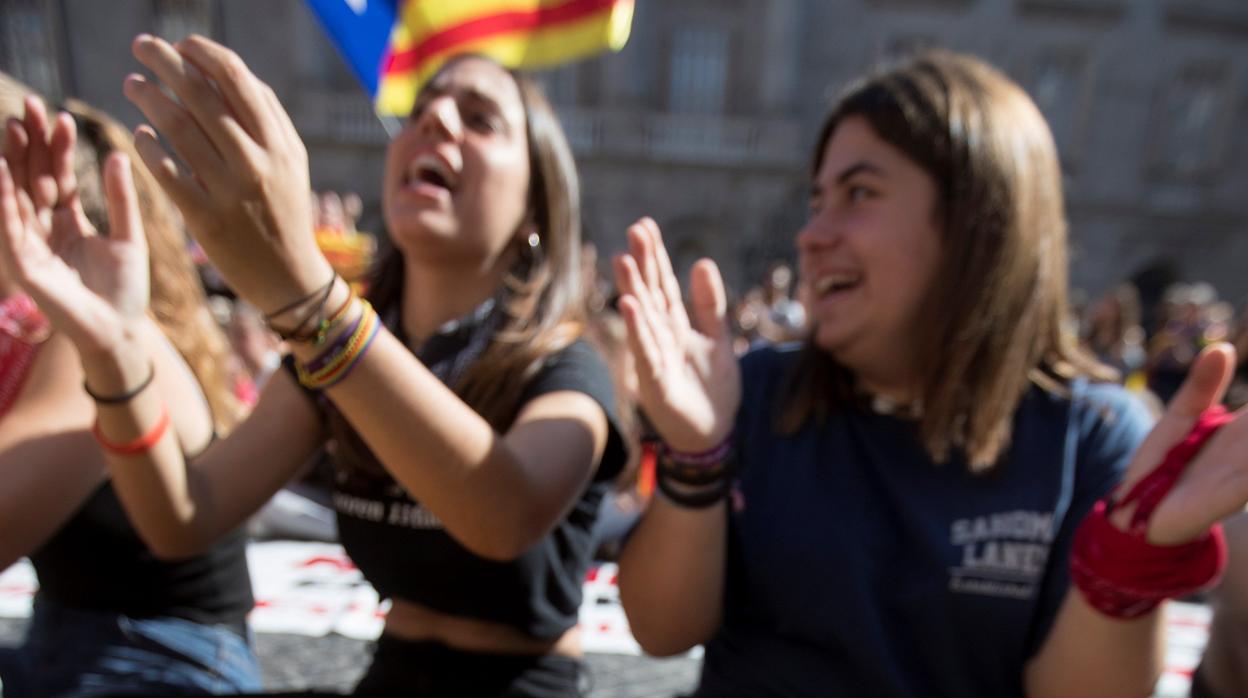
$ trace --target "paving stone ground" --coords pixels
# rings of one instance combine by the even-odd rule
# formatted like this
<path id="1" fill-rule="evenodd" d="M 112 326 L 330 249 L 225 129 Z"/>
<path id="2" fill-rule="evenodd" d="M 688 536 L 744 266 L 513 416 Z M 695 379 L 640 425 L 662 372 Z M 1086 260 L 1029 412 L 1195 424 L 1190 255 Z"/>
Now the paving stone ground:
<path id="1" fill-rule="evenodd" d="M 259 634 L 255 640 L 267 691 L 294 691 L 312 689 L 346 691 L 353 685 L 367 664 L 369 643 L 333 634 L 322 638 L 277 634 Z M 675 696 L 690 691 L 695 684 L 700 661 L 686 658 L 663 659 L 618 655 L 588 655 L 585 677 L 585 693 L 588 698 L 657 698 Z M 0 646 L 15 646 L 20 642 L 26 625 L 26 620 L 0 619 Z"/>

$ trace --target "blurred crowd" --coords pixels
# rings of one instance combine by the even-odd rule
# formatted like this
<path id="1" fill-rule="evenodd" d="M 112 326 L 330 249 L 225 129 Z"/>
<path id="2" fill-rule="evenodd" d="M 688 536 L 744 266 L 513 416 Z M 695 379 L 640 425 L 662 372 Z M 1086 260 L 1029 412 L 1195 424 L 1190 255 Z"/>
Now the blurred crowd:
<path id="1" fill-rule="evenodd" d="M 1248 402 L 1248 303 L 1237 312 L 1233 304 L 1221 298 L 1209 283 L 1174 283 L 1168 287 L 1156 307 L 1146 307 L 1137 288 L 1129 283 L 1119 284 L 1087 305 L 1080 316 L 1079 331 L 1083 344 L 1104 362 L 1118 369 L 1128 387 L 1141 392 L 1145 390 L 1163 404 L 1174 395 L 1201 349 L 1214 342 L 1229 341 L 1237 348 L 1239 365 L 1226 399 L 1229 407 L 1236 408 Z"/>

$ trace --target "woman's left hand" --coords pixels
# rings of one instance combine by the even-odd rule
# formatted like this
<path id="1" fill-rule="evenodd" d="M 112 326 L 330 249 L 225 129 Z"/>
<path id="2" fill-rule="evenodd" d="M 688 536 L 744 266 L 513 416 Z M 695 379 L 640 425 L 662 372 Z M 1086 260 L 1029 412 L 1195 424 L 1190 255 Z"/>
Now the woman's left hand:
<path id="1" fill-rule="evenodd" d="M 332 269 L 316 245 L 311 217 L 307 151 L 271 88 L 257 78 L 233 51 L 204 37 L 193 36 L 173 45 L 158 38 L 140 34 L 133 43 L 132 52 L 179 100 L 170 99 L 156 84 L 136 74 L 126 78 L 124 92 L 171 145 L 185 166 L 180 166 L 158 142 L 155 131 L 145 125 L 136 130 L 136 146 L 142 159 L 181 211 L 191 231 L 231 288 L 266 314 L 312 294 L 332 277 Z"/>
<path id="2" fill-rule="evenodd" d="M 1153 512 L 1148 524 L 1148 541 L 1158 545 L 1178 545 L 1201 537 L 1214 523 L 1243 510 L 1248 500 L 1248 407 L 1237 412 L 1233 421 L 1224 425 L 1204 446 L 1172 489 L 1161 501 Z M 1120 491 L 1125 492 L 1160 463 L 1170 449 L 1186 437 L 1203 411 L 1219 404 L 1232 377 L 1235 364 L 1235 351 L 1229 344 L 1219 343 L 1206 348 L 1193 363 L 1186 380 L 1132 460 Z M 1129 508 L 1114 514 L 1114 520 L 1122 526 L 1130 512 Z"/>

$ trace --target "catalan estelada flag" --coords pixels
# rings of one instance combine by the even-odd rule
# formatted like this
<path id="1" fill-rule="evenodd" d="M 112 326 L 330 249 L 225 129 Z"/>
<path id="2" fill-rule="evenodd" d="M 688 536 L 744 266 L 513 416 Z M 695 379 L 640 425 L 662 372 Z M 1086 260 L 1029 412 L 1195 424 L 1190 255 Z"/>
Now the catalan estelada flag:
<path id="1" fill-rule="evenodd" d="M 306 0 L 372 97 L 379 114 L 407 116 L 419 88 L 448 58 L 458 53 L 477 53 L 491 57 L 507 67 L 536 69 L 553 66 L 608 50 L 619 51 L 628 40 L 635 0 Z"/>

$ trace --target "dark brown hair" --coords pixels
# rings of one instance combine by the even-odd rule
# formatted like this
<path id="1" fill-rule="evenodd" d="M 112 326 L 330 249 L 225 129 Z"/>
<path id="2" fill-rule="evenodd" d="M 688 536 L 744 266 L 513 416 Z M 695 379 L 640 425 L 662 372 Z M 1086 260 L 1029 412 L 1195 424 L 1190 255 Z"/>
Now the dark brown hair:
<path id="1" fill-rule="evenodd" d="M 520 241 L 516 262 L 505 279 L 504 309 L 506 316 L 486 350 L 453 388 L 464 401 L 501 432 L 515 419 L 524 387 L 541 368 L 547 357 L 573 343 L 584 331 L 584 314 L 580 285 L 580 224 L 579 185 L 573 156 L 553 109 L 535 82 L 512 71 L 507 71 L 517 83 L 525 113 L 530 170 L 527 220 L 532 222 L 540 238 L 540 252 L 534 253 Z M 382 312 L 400 302 L 403 287 L 404 261 L 398 249 L 391 249 L 383 256 L 373 274 L 368 298 Z M 439 72 L 444 71 L 455 61 L 478 55 L 465 54 L 444 65 Z"/>
<path id="2" fill-rule="evenodd" d="M 1080 350 L 1067 325 L 1067 231 L 1058 154 L 1047 124 L 1027 93 L 998 71 L 974 57 L 939 51 L 923 53 L 868 76 L 845 91 L 823 124 L 814 152 L 813 171 L 817 176 L 828 141 L 847 117 L 863 117 L 880 137 L 930 174 L 938 190 L 935 215 L 944 250 L 931 292 L 925 295 L 921 329 L 920 440 L 935 462 L 946 462 L 954 449 L 961 449 L 972 472 L 990 470 L 1010 443 L 1013 414 L 1031 384 L 1059 394 L 1077 375 L 1110 381 L 1114 373 Z M 779 424 L 784 431 L 796 431 L 809 417 L 823 418 L 834 405 L 852 399 L 853 374 L 809 341 L 798 361 Z"/>

